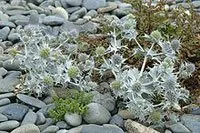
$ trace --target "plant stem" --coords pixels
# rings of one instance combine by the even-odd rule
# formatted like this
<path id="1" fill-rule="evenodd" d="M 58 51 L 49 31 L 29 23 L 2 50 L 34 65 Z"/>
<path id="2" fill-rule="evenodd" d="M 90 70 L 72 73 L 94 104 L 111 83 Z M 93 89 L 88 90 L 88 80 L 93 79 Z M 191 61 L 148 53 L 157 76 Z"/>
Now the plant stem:
<path id="1" fill-rule="evenodd" d="M 148 57 L 147 57 L 153 48 L 154 44 L 154 42 L 151 46 L 151 48 L 150 48 L 145 56 L 144 60 L 140 73 L 140 77 L 141 77 L 145 68 L 145 67 Z"/>
<path id="2" fill-rule="evenodd" d="M 138 39 L 134 39 L 137 44 L 142 51 L 145 52 L 145 51 L 142 47 L 137 40 Z"/>

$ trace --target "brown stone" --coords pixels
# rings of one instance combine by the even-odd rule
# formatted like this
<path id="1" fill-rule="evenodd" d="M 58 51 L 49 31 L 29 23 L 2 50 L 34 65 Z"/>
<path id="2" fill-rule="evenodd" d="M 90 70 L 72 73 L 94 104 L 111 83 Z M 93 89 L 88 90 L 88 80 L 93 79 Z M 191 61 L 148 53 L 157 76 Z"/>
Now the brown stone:
<path id="1" fill-rule="evenodd" d="M 129 119 L 125 121 L 125 127 L 128 133 L 161 133 L 151 128 L 144 126 L 143 125 Z"/>
<path id="2" fill-rule="evenodd" d="M 110 12 L 116 9 L 117 9 L 118 6 L 117 5 L 115 2 L 108 2 L 108 6 L 106 7 L 98 8 L 97 12 L 100 13 L 105 13 Z"/>

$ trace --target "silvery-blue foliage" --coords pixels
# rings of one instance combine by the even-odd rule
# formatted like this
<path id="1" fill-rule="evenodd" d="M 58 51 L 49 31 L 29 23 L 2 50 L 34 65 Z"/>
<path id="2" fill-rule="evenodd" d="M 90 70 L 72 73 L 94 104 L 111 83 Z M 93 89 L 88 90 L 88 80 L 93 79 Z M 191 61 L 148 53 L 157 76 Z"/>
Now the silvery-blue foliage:
<path id="1" fill-rule="evenodd" d="M 66 87 L 70 85 L 83 90 L 90 90 L 87 86 L 89 83 L 90 89 L 94 89 L 94 84 L 92 87 L 92 82 L 84 79 L 85 76 L 91 76 L 92 71 L 94 67 L 94 61 L 85 54 L 80 54 L 79 61 L 72 55 L 77 55 L 77 45 L 68 43 L 71 36 L 67 33 L 63 33 L 59 35 L 61 36 L 56 37 L 49 35 L 42 31 L 41 27 L 34 27 L 31 29 L 26 29 L 20 30 L 21 37 L 21 41 L 22 41 L 24 45 L 24 49 L 23 53 L 16 56 L 16 59 L 21 62 L 21 68 L 28 72 L 25 79 L 24 83 L 24 87 L 23 91 L 27 91 L 36 94 L 40 96 L 44 93 L 48 92 L 50 88 L 51 88 L 55 85 L 63 86 L 61 87 Z M 84 72 L 87 71 L 87 73 Z"/>
<path id="2" fill-rule="evenodd" d="M 154 31 L 149 35 L 143 36 L 148 39 L 152 43 L 151 47 L 147 48 L 143 48 L 137 41 L 137 32 L 135 33 L 136 22 L 133 19 L 135 18 L 130 16 L 121 20 L 125 20 L 120 22 L 120 29 L 119 33 L 111 32 L 112 39 L 111 44 L 108 48 L 109 53 L 114 53 L 109 59 L 104 59 L 104 62 L 101 67 L 101 74 L 107 70 L 111 70 L 116 79 L 110 85 L 117 98 L 118 97 L 123 98 L 127 108 L 132 111 L 135 115 L 137 117 L 142 121 L 146 120 L 148 115 L 152 112 L 158 109 L 165 110 L 172 108 L 180 109 L 179 102 L 181 100 L 186 101 L 189 95 L 189 92 L 179 84 L 179 80 L 184 77 L 190 76 L 192 72 L 194 72 L 195 68 L 194 64 L 190 63 L 183 63 L 177 71 L 176 63 L 177 59 L 176 53 L 177 54 L 180 47 L 180 41 L 176 40 L 168 41 L 164 40 L 159 31 Z M 122 38 L 127 38 L 130 40 L 135 40 L 139 47 L 135 49 L 133 55 L 140 53 L 144 57 L 144 61 L 141 69 L 128 67 L 124 63 L 125 60 L 121 51 L 124 45 L 117 38 L 116 36 L 127 31 L 129 27 L 133 33 L 129 34 L 123 34 Z M 145 67 L 148 60 L 152 60 L 156 61 L 152 67 Z M 156 103 L 153 102 L 156 96 L 161 97 L 160 102 Z M 155 46 L 160 47 L 160 51 L 157 47 L 155 50 Z M 120 42 L 120 45 L 115 42 Z"/>

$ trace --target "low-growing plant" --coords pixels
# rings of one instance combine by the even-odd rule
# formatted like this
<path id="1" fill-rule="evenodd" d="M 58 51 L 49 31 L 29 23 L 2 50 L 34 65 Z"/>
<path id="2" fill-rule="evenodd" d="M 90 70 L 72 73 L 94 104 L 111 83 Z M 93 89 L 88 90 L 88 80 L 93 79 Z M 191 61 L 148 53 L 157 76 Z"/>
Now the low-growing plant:
<path id="1" fill-rule="evenodd" d="M 59 121 L 64 119 L 64 115 L 67 113 L 76 113 L 80 115 L 85 115 L 87 113 L 88 109 L 87 105 L 90 103 L 91 103 L 93 97 L 90 93 L 82 92 L 84 91 L 79 92 L 79 91 L 72 92 L 68 91 L 65 98 L 54 97 L 54 100 L 55 108 L 49 111 L 49 116 L 55 120 L 55 121 Z"/>
<path id="2" fill-rule="evenodd" d="M 82 90 L 87 91 L 97 86 L 91 81 L 90 77 L 92 73 L 94 66 L 94 60 L 86 54 L 80 54 L 78 48 L 78 44 L 71 44 L 73 39 L 70 33 L 63 33 L 56 37 L 45 32 L 45 30 L 40 27 L 31 27 L 27 29 L 19 29 L 21 36 L 21 40 L 24 45 L 24 51 L 18 52 L 12 51 L 10 54 L 15 57 L 14 60 L 19 60 L 21 69 L 27 72 L 25 80 L 22 84 L 24 89 L 22 91 L 34 94 L 38 97 L 42 97 L 42 94 L 48 93 L 51 88 L 56 85 L 56 86 L 67 87 L 71 85 Z M 81 57 L 81 60 L 76 59 Z"/>
<path id="3" fill-rule="evenodd" d="M 101 76 L 106 71 L 110 70 L 114 74 L 115 79 L 110 85 L 116 97 L 122 98 L 128 109 L 132 111 L 139 120 L 143 121 L 147 121 L 148 115 L 151 119 L 152 114 L 157 110 L 165 111 L 173 108 L 180 110 L 181 108 L 179 104 L 180 101 L 186 101 L 189 95 L 189 91 L 180 85 L 180 80 L 187 77 L 191 76 L 191 73 L 194 72 L 195 68 L 194 64 L 190 63 L 183 63 L 179 66 L 177 55 L 181 45 L 180 41 L 175 39 L 171 41 L 165 39 L 162 35 L 158 30 L 153 31 L 150 35 L 145 34 L 143 38 L 151 44 L 150 48 L 146 47 L 142 47 L 137 40 L 137 33 L 134 29 L 136 28 L 135 19 L 133 15 L 129 15 L 121 19 L 113 19 L 111 23 L 114 24 L 119 24 L 112 27 L 118 26 L 116 27 L 122 31 L 116 32 L 116 30 L 110 33 L 111 37 L 111 45 L 106 49 L 104 54 L 109 54 L 111 55 L 109 59 L 105 59 L 103 55 L 104 62 L 100 69 Z M 127 46 L 121 43 L 121 38 L 126 38 L 130 40 L 134 40 L 138 46 L 138 48 L 133 48 L 133 55 L 137 53 L 142 53 L 144 60 L 141 68 L 132 67 L 124 63 L 127 60 L 123 58 L 123 52 L 120 52 L 124 49 L 127 49 Z M 154 62 L 152 66 L 147 66 L 148 59 Z M 160 101 L 154 101 L 158 95 Z M 156 115 L 159 113 L 155 113 Z"/>
<path id="4" fill-rule="evenodd" d="M 61 33 L 61 35 L 57 37 L 52 36 L 39 29 L 29 29 L 21 30 L 21 39 L 24 45 L 25 50 L 20 53 L 15 51 L 15 59 L 19 60 L 22 68 L 28 72 L 24 84 L 23 82 L 24 89 L 31 93 L 39 94 L 38 96 L 46 92 L 54 86 L 59 85 L 63 87 L 75 87 L 83 91 L 87 91 L 94 90 L 98 84 L 92 80 L 93 71 L 98 71 L 102 77 L 106 72 L 111 71 L 113 75 L 114 81 L 110 83 L 115 98 L 122 99 L 127 108 L 141 121 L 149 121 L 154 120 L 158 122 L 161 117 L 159 115 L 168 110 L 173 108 L 180 110 L 180 101 L 185 101 L 188 99 L 189 93 L 185 88 L 180 85 L 180 81 L 184 78 L 191 76 L 195 69 L 194 63 L 179 62 L 179 61 L 177 56 L 181 47 L 180 39 L 172 39 L 164 37 L 160 31 L 155 30 L 150 33 L 143 36 L 139 35 L 136 29 L 137 25 L 136 19 L 134 15 L 130 14 L 120 19 L 115 16 L 106 16 L 106 18 L 112 27 L 112 31 L 108 34 L 110 38 L 110 44 L 106 49 L 102 46 L 97 47 L 94 57 L 85 53 L 81 53 L 78 49 L 78 44 L 72 44 L 70 33 Z M 90 97 L 83 94 L 78 94 L 66 99 L 55 98 L 55 102 L 56 108 L 49 114 L 57 120 L 61 120 L 66 112 L 76 112 L 82 115 L 87 111 L 86 104 L 88 104 Z M 133 66 L 126 63 L 127 59 L 123 56 L 127 50 L 132 51 L 131 55 L 129 55 L 128 59 L 133 59 L 138 53 L 143 60 L 142 66 L 138 67 Z M 138 42 L 138 37 L 148 44 L 150 44 L 145 47 Z M 122 42 L 124 39 L 135 42 L 132 46 Z M 101 65 L 96 65 L 96 59 L 98 59 L 101 58 L 103 62 Z M 153 62 L 148 66 L 148 61 Z M 160 113 L 156 112 L 161 109 Z M 137 47 L 134 46 L 135 43 Z"/>

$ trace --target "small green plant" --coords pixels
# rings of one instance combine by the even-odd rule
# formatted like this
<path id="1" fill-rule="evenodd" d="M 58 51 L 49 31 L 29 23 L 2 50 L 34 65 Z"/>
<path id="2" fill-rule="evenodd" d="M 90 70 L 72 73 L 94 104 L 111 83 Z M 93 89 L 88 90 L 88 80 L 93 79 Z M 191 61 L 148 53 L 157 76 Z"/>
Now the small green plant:
<path id="1" fill-rule="evenodd" d="M 78 92 L 80 91 L 70 92 L 68 91 L 65 98 L 54 97 L 54 100 L 55 108 L 49 111 L 49 115 L 56 121 L 63 120 L 65 114 L 68 113 L 78 113 L 80 115 L 85 115 L 87 113 L 88 109 L 87 105 L 92 101 L 93 96 L 91 94 L 83 92 L 83 91 Z"/>

